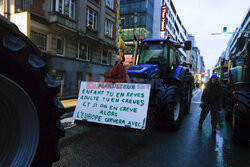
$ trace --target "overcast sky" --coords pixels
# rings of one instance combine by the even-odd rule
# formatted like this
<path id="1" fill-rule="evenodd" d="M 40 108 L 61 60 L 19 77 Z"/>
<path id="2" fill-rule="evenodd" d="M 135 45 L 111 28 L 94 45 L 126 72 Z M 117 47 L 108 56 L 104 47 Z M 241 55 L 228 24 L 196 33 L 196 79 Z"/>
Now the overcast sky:
<path id="1" fill-rule="evenodd" d="M 208 69 L 213 68 L 218 60 L 218 58 L 225 49 L 226 49 L 227 43 L 232 35 L 210 35 L 213 33 L 222 32 L 223 27 L 227 27 L 227 31 L 230 32 L 234 31 L 242 22 L 250 5 L 250 0 L 173 0 L 175 7 L 180 18 L 188 33 L 190 33 L 196 37 L 196 45 L 200 50 L 205 62 L 205 68 Z"/>

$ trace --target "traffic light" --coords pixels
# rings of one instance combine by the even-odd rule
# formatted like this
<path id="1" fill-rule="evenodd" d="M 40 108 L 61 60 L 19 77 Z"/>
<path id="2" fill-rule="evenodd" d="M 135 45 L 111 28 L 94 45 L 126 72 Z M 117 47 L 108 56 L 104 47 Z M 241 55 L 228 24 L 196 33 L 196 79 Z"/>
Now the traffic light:
<path id="1" fill-rule="evenodd" d="M 223 34 L 226 34 L 227 32 L 227 27 L 223 27 Z"/>

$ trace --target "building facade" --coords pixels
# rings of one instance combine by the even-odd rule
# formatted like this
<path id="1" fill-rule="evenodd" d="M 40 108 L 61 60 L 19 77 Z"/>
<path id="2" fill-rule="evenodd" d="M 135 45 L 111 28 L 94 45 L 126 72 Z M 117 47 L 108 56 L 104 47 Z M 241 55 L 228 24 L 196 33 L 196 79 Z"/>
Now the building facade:
<path id="1" fill-rule="evenodd" d="M 203 56 L 200 56 L 201 63 L 200 68 L 200 73 L 204 73 L 205 71 L 205 65 L 204 61 Z"/>
<path id="2" fill-rule="evenodd" d="M 191 47 L 196 47 L 196 41 L 195 36 L 191 35 L 193 34 L 188 34 L 187 37 L 190 42 L 191 40 Z"/>
<path id="3" fill-rule="evenodd" d="M 172 0 L 154 0 L 154 10 L 153 29 L 153 38 L 160 38 L 161 36 L 160 28 L 161 24 L 161 8 L 162 6 L 166 6 L 167 7 L 166 14 L 166 19 L 165 21 L 166 25 L 165 24 L 166 29 L 164 38 L 168 34 L 170 34 L 170 39 L 172 39 L 179 42 L 185 42 L 187 39 L 187 32 L 179 17 L 175 8 Z M 187 56 L 186 51 L 182 50 L 184 49 L 179 49 L 182 54 L 182 61 L 186 61 Z"/>
<path id="4" fill-rule="evenodd" d="M 215 67 L 219 66 L 222 59 L 223 57 L 224 59 L 224 64 L 228 64 L 230 56 L 235 55 L 233 56 L 237 56 L 244 48 L 243 49 L 244 43 L 247 41 L 241 41 L 242 38 L 249 40 L 250 34 L 250 10 L 249 8 L 239 27 L 237 28 L 236 29 L 228 42 L 225 51 L 222 52 L 220 57 L 219 57 L 217 62 L 215 65 Z"/>
<path id="5" fill-rule="evenodd" d="M 228 45 L 226 51 L 226 55 L 227 59 L 229 58 L 230 54 L 230 53 L 234 53 L 238 52 L 237 47 L 237 45 L 238 39 L 242 37 L 249 38 L 250 34 L 250 8 L 249 8 L 241 24 L 235 31 L 228 43 Z"/>
<path id="6" fill-rule="evenodd" d="M 119 4 L 119 0 L 86 0 L 82 1 L 70 0 L 2 0 L 0 3 L 0 14 L 1 14 L 12 20 L 19 11 L 26 11 L 30 13 L 30 38 L 44 53 L 48 58 L 48 64 L 50 68 L 50 72 L 60 85 L 62 83 L 63 92 L 63 96 L 68 96 L 77 95 L 80 81 L 85 81 L 87 77 L 93 77 L 99 79 L 104 79 L 104 73 L 110 70 L 116 60 L 117 44 L 118 37 L 117 28 L 117 7 Z"/>
<path id="7" fill-rule="evenodd" d="M 207 71 L 207 77 L 206 81 L 209 81 L 210 79 L 211 72 L 209 68 Z"/>
<path id="8" fill-rule="evenodd" d="M 125 53 L 129 53 L 133 52 L 134 46 L 134 35 L 135 33 L 137 37 L 141 36 L 145 39 L 146 38 L 152 38 L 153 26 L 153 18 L 154 4 L 154 0 L 120 0 L 120 11 L 122 26 L 122 31 L 123 39 L 125 43 L 126 47 L 125 48 Z"/>
<path id="9" fill-rule="evenodd" d="M 199 51 L 198 47 L 192 47 L 189 53 L 188 54 L 188 62 L 192 64 L 192 69 L 194 72 L 198 72 L 199 70 L 199 63 L 200 63 L 199 59 L 200 55 L 200 51 Z"/>
<path id="10" fill-rule="evenodd" d="M 192 42 L 192 46 L 190 51 L 188 51 L 188 59 L 187 61 L 192 64 L 192 68 L 194 72 L 196 72 L 200 74 L 203 72 L 205 72 L 205 66 L 203 58 L 201 55 L 199 48 L 196 45 L 195 35 L 194 37 L 192 34 L 188 34 L 187 36 L 188 40 L 190 40 Z"/>

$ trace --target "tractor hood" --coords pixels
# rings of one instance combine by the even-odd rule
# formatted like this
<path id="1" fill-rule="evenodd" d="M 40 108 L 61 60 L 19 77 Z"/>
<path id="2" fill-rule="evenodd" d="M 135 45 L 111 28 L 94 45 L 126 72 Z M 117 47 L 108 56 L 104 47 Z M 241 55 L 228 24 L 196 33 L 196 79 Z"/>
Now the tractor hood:
<path id="1" fill-rule="evenodd" d="M 139 64 L 141 65 L 137 65 L 129 67 L 127 70 L 130 77 L 143 78 L 149 78 L 154 74 L 159 72 L 159 66 L 155 64 Z"/>

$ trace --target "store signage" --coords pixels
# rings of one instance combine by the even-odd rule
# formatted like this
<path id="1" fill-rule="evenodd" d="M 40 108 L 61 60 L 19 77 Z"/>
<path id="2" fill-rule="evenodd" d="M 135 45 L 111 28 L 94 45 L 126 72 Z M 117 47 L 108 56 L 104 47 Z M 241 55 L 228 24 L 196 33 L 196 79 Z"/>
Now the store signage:
<path id="1" fill-rule="evenodd" d="M 165 33 L 166 27 L 166 20 L 167 6 L 165 5 L 166 6 L 162 6 L 161 9 L 161 20 L 160 31 L 164 31 Z"/>

